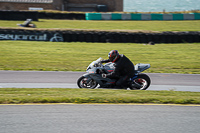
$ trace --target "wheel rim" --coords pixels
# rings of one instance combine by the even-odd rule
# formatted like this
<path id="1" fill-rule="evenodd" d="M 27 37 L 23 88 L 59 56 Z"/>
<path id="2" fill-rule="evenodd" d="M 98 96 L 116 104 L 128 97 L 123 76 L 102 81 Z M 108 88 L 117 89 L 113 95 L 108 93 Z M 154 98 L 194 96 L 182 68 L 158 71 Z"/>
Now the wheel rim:
<path id="1" fill-rule="evenodd" d="M 141 89 L 141 90 L 147 87 L 148 83 L 145 79 L 141 78 L 138 78 L 133 81 L 135 82 L 142 86 L 141 88 L 137 88 L 137 89 Z"/>
<path id="2" fill-rule="evenodd" d="M 83 88 L 95 88 L 97 83 L 96 81 L 92 80 L 89 81 L 89 83 L 87 78 L 83 78 L 79 83 L 80 87 Z M 88 83 L 87 84 L 87 82 L 88 82 Z"/>

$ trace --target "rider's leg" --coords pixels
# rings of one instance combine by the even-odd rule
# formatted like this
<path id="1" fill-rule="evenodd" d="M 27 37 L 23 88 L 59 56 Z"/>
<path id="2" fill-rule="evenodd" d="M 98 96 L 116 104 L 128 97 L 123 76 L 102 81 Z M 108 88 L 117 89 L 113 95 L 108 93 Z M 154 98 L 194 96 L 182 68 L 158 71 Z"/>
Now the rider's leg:
<path id="1" fill-rule="evenodd" d="M 128 81 L 130 77 L 128 76 L 124 76 L 120 78 L 116 83 L 116 85 L 122 88 L 127 88 L 128 86 L 127 81 Z"/>

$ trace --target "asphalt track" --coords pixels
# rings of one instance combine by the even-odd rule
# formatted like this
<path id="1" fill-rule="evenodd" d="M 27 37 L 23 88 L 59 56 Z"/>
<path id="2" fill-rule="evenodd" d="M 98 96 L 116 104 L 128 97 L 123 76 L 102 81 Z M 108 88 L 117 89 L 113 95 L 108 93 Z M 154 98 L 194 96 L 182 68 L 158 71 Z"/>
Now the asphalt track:
<path id="1" fill-rule="evenodd" d="M 0 71 L 0 88 L 78 88 L 77 84 L 76 83 L 78 78 L 86 72 L 80 72 L 60 71 Z M 166 90 L 183 91 L 187 91 L 200 92 L 200 74 L 170 74 L 152 73 L 148 73 L 151 79 L 152 83 L 148 90 Z"/>
<path id="2" fill-rule="evenodd" d="M 28 105 L 0 105 L 0 133 L 74 133 L 134 133 L 199 133 L 200 128 L 199 124 L 200 118 L 200 106 L 196 105 L 154 105 L 114 104 L 40 104 L 32 104 Z M 57 87 L 66 88 L 77 88 L 76 81 L 84 72 L 61 72 L 27 71 L 0 71 L 0 88 L 8 87 L 15 88 L 47 88 Z M 149 90 L 159 89 L 157 90 L 167 89 L 165 90 L 173 89 L 179 91 L 200 91 L 200 75 L 180 74 L 160 74 L 148 73 L 152 81 L 152 84 Z"/>
<path id="3" fill-rule="evenodd" d="M 200 119 L 200 106 L 190 106 L 168 105 L 126 105 L 114 104 L 116 105 L 109 104 L 105 105 L 101 104 L 60 104 L 40 105 L 0 105 L 0 133 L 199 133 L 200 129 L 199 123 Z"/>

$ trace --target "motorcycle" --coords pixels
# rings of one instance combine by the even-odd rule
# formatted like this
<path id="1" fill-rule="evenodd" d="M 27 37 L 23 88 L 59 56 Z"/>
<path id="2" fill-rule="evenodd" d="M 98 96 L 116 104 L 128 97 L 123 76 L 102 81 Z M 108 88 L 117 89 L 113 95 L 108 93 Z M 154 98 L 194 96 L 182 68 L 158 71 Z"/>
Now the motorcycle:
<path id="1" fill-rule="evenodd" d="M 111 73 L 114 69 L 114 63 L 111 62 L 107 63 L 104 65 L 101 63 L 99 62 L 102 60 L 101 56 L 100 58 L 95 61 L 94 61 L 91 63 L 89 65 L 86 70 L 86 73 L 81 76 L 77 81 L 77 84 L 79 88 L 86 88 L 93 89 L 97 87 L 99 85 L 104 88 L 109 88 L 113 89 L 118 88 L 115 84 L 117 80 L 117 79 L 104 78 L 100 75 Z M 149 76 L 143 73 L 140 73 L 149 68 L 150 68 L 150 64 L 144 64 L 140 63 L 135 65 L 135 75 L 131 78 L 128 81 L 127 85 L 128 85 L 126 89 L 128 88 L 132 90 L 145 90 L 150 86 L 151 82 Z"/>

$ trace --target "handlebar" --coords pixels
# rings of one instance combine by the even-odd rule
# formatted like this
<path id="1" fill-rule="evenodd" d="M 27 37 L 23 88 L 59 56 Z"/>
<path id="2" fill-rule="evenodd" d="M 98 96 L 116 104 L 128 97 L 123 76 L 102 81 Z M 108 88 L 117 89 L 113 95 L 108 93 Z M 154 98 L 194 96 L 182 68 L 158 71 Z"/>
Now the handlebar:
<path id="1" fill-rule="evenodd" d="M 102 63 L 101 62 L 97 62 L 99 63 L 94 64 L 94 67 L 103 67 Z"/>

